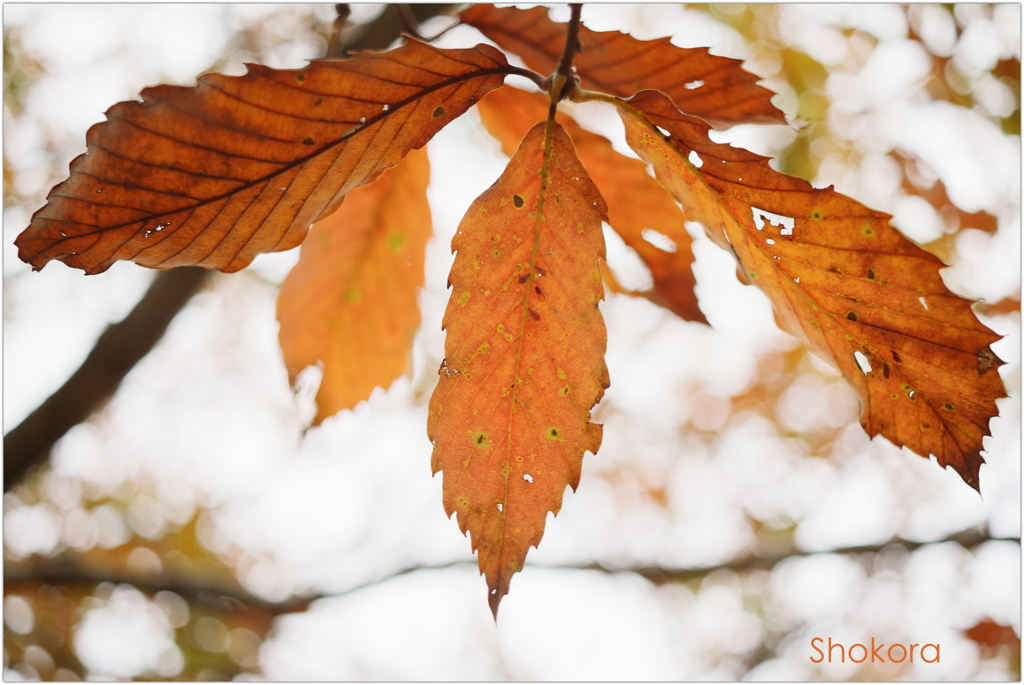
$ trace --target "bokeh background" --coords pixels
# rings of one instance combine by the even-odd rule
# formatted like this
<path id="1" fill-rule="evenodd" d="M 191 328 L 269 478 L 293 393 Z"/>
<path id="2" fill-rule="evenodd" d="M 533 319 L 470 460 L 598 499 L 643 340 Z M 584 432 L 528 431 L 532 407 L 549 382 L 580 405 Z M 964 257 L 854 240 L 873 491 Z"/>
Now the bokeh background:
<path id="1" fill-rule="evenodd" d="M 581 680 L 806 679 L 1015 680 L 1020 678 L 1020 5 L 585 5 L 582 19 L 595 30 L 625 30 L 642 39 L 671 35 L 676 44 L 748 60 L 795 126 L 738 126 L 715 137 L 777 158 L 776 166 L 894 215 L 897 227 L 952 266 L 942 274 L 951 290 L 975 300 L 980 320 L 1006 338 L 994 345 L 1009 394 L 992 423 L 979 496 L 954 473 L 861 431 L 856 397 L 839 375 L 775 326 L 767 298 L 736 280 L 734 262 L 693 227 L 699 302 L 712 326 L 687 323 L 645 300 L 613 295 L 603 302 L 612 385 L 595 414 L 606 435 L 599 454 L 586 457 L 582 481 L 514 580 L 495 627 L 467 540 L 442 512 L 440 478 L 431 478 L 425 409 L 441 358 L 450 239 L 464 210 L 503 170 L 506 159 L 471 110 L 427 146 L 434 175 L 429 192 L 436 235 L 428 246 L 422 327 L 412 352 L 411 375 L 309 431 L 318 372 L 310 368 L 292 392 L 277 345 L 275 296 L 298 251 L 262 256 L 244 272 L 211 277 L 108 403 L 57 443 L 49 462 L 4 488 L 4 679 L 502 679 Z M 84 147 L 85 132 L 109 106 L 159 82 L 189 85 L 204 70 L 243 74 L 245 61 L 292 69 L 325 54 L 336 16 L 334 5 L 4 5 L 4 431 L 12 429 L 77 369 L 105 327 L 127 315 L 155 274 L 125 262 L 91 278 L 57 263 L 36 274 L 18 260 L 13 240 Z M 940 663 L 812 663 L 814 636 L 837 642 L 940 643 Z M 643 290 L 651 278 L 635 254 L 607 230 L 610 266 L 625 286 Z M 577 117 L 628 154 L 615 113 L 594 103 L 576 108 Z M 485 41 L 474 29 L 458 26 L 438 44 L 457 48 Z M 373 21 L 381 5 L 351 5 L 350 23 Z M 439 16 L 419 28 L 430 36 L 453 23 Z"/>

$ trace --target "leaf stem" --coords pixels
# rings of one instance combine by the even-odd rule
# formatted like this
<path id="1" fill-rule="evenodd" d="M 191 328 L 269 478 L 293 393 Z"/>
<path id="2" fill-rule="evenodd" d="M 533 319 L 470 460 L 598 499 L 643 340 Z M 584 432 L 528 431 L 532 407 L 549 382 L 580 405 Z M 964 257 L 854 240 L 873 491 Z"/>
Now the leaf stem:
<path id="1" fill-rule="evenodd" d="M 549 78 L 548 90 L 551 98 L 551 104 L 549 112 L 549 118 L 553 118 L 557 103 L 568 96 L 571 91 L 575 89 L 579 81 L 574 72 L 572 64 L 574 57 L 584 49 L 579 37 L 579 32 L 582 3 L 570 4 L 571 16 L 567 28 L 566 40 L 562 55 L 555 71 Z"/>

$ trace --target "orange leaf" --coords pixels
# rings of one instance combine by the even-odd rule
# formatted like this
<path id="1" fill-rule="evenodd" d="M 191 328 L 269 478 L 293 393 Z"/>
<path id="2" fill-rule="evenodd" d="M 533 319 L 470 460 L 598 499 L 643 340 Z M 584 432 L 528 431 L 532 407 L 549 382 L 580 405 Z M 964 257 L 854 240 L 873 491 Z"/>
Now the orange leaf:
<path id="1" fill-rule="evenodd" d="M 318 408 L 314 424 L 367 398 L 375 386 L 386 387 L 406 370 L 409 352 L 420 318 L 416 294 L 423 281 L 424 246 L 431 233 L 430 211 L 426 196 L 430 167 L 424 150 L 413 150 L 400 165 L 385 172 L 377 182 L 351 191 L 340 210 L 314 225 L 301 250 L 299 261 L 286 278 L 279 296 L 280 343 L 292 383 L 300 370 L 321 360 L 325 370 L 316 399 Z"/>
<path id="2" fill-rule="evenodd" d="M 654 289 L 638 294 L 670 310 L 685 320 L 707 323 L 698 306 L 694 290 L 692 239 L 684 227 L 685 217 L 663 188 L 646 171 L 646 164 L 616 152 L 606 138 L 581 128 L 571 117 L 559 111 L 557 119 L 566 130 L 574 144 L 579 158 L 607 201 L 610 226 L 636 251 L 651 271 Z M 543 95 L 506 86 L 488 94 L 477 107 L 486 128 L 499 139 L 506 154 L 511 155 L 531 125 L 547 117 L 548 99 Z M 644 238 L 645 232 L 653 230 L 665 236 L 675 244 L 674 251 L 660 249 Z"/>
<path id="3" fill-rule="evenodd" d="M 585 50 L 575 57 L 574 64 L 583 88 L 628 97 L 643 89 L 660 90 L 671 98 L 682 111 L 703 118 L 719 129 L 742 123 L 785 124 L 785 115 L 769 102 L 774 93 L 757 85 L 758 77 L 742 69 L 742 61 L 708 54 L 708 48 L 681 48 L 672 44 L 669 37 L 643 42 L 619 31 L 595 32 L 581 25 L 579 35 Z M 565 43 L 566 25 L 551 21 L 546 7 L 521 10 L 482 4 L 472 6 L 460 15 L 461 21 L 473 26 L 504 49 L 519 55 L 531 69 L 546 74 L 555 71 Z"/>
<path id="4" fill-rule="evenodd" d="M 966 637 L 983 647 L 997 647 L 1003 645 L 1009 645 L 1019 649 L 1020 639 L 1012 627 L 996 623 L 989 619 L 984 619 L 963 633 Z"/>
<path id="5" fill-rule="evenodd" d="M 462 50 L 443 50 L 413 41 L 388 53 L 365 53 L 351 59 L 315 61 L 302 70 L 277 70 L 250 64 L 246 76 L 204 75 L 195 87 L 159 86 L 142 91 L 142 101 L 119 103 L 107 111 L 107 122 L 93 126 L 87 134 L 88 152 L 71 162 L 71 178 L 52 189 L 47 202 L 17 241 L 20 258 L 39 269 L 54 258 L 93 274 L 105 271 L 115 260 L 129 260 L 154 269 L 196 264 L 231 272 L 245 267 L 258 253 L 289 249 L 301 243 L 311 223 L 333 212 L 350 189 L 372 181 L 494 88 L 512 71 L 502 54 L 488 45 Z"/>
<path id="6" fill-rule="evenodd" d="M 514 573 L 522 568 L 529 547 L 539 545 L 548 511 L 558 513 L 566 485 L 577 487 L 584 451 L 596 452 L 601 442 L 601 426 L 590 423 L 590 411 L 609 383 L 605 364 L 606 330 L 597 305 L 603 294 L 600 266 L 605 251 L 600 222 L 607 216 L 604 201 L 574 153 L 571 142 L 560 125 L 550 121 L 533 127 L 497 182 L 472 203 L 451 244 L 457 255 L 449 279 L 453 290 L 443 321 L 447 335 L 439 382 L 429 404 L 428 434 L 434 445 L 432 469 L 444 471 L 443 500 L 448 516 L 457 511 L 460 528 L 469 534 L 490 591 L 489 602 L 494 615 Z"/>
<path id="7" fill-rule="evenodd" d="M 814 189 L 807 182 L 772 171 L 765 157 L 709 140 L 706 123 L 680 113 L 663 94 L 645 90 L 623 106 L 629 145 L 654 166 L 658 179 L 675 195 L 690 219 L 701 222 L 716 243 L 732 251 L 746 275 L 771 298 L 780 325 L 809 344 L 818 355 L 834 363 L 858 392 L 862 406 L 861 423 L 870 436 L 879 434 L 924 456 L 935 455 L 941 466 L 952 466 L 968 484 L 977 489 L 983 437 L 989 435 L 988 422 L 998 412 L 994 401 L 1006 395 L 996 367 L 1003 363 L 992 352 L 989 345 L 1000 337 L 979 322 L 971 309 L 971 302 L 948 291 L 938 273 L 943 263 L 905 238 L 890 225 L 888 217 L 829 189 Z"/>

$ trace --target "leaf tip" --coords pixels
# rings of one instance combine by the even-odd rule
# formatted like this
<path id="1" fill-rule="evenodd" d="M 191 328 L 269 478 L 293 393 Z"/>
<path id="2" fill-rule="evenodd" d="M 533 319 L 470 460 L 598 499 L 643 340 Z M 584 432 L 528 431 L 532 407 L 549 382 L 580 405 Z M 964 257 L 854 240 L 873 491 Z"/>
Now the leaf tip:
<path id="1" fill-rule="evenodd" d="M 501 592 L 495 587 L 489 588 L 488 600 L 489 606 L 496 625 L 497 623 L 497 615 L 500 602 L 503 597 L 507 592 Z"/>

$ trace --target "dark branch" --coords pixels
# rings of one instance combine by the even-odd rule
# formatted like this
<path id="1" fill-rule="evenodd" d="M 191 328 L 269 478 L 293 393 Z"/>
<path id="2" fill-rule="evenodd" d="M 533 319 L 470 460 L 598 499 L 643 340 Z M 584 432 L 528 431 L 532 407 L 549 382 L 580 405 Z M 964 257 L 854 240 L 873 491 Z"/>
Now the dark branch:
<path id="1" fill-rule="evenodd" d="M 574 57 L 582 51 L 583 47 L 579 37 L 579 33 L 582 4 L 571 4 L 571 17 L 567 26 L 566 43 L 555 73 L 563 79 L 563 84 L 557 98 L 558 102 L 565 97 L 578 81 L 574 73 L 572 64 Z"/>
<path id="2" fill-rule="evenodd" d="M 87 566 L 75 557 L 68 555 L 55 558 L 34 557 L 27 563 L 8 563 L 4 571 L 4 584 L 35 582 L 59 584 L 98 584 L 102 582 L 127 583 L 150 595 L 162 590 L 173 591 L 188 600 L 223 610 L 234 602 L 279 614 L 305 611 L 310 604 L 320 599 L 346 596 L 415 572 L 462 567 L 477 566 L 474 560 L 452 561 L 444 564 L 411 566 L 336 593 L 320 594 L 295 597 L 282 602 L 272 602 L 249 593 L 232 582 L 203 583 L 186 575 L 168 573 L 151 575 Z M 804 558 L 819 554 L 834 554 L 849 555 L 876 554 L 892 546 L 901 546 L 909 552 L 930 545 L 956 542 L 966 549 L 972 549 L 985 542 L 999 540 L 1020 543 L 1020 538 L 993 538 L 978 529 L 970 529 L 939 540 L 923 542 L 895 538 L 882 544 L 850 547 L 814 552 L 796 552 L 766 557 L 749 556 L 721 565 L 687 568 L 647 566 L 612 568 L 599 564 L 577 565 L 545 565 L 527 564 L 527 567 L 569 570 L 595 571 L 607 574 L 631 573 L 642 576 L 656 585 L 685 582 L 702 578 L 716 571 L 745 572 L 756 568 L 769 570 L 786 559 Z"/>
<path id="3" fill-rule="evenodd" d="M 4 482 L 5 492 L 18 483 L 30 468 L 45 461 L 52 447 L 69 429 L 88 418 L 98 407 L 112 396 L 126 375 L 159 341 L 170 322 L 208 277 L 209 272 L 199 267 L 185 267 L 157 274 L 146 293 L 125 319 L 107 328 L 77 371 L 53 394 L 16 427 L 4 436 Z"/>
<path id="4" fill-rule="evenodd" d="M 456 3 L 449 4 L 410 4 L 403 13 L 403 8 L 396 4 L 388 4 L 380 15 L 368 23 L 352 26 L 341 26 L 332 37 L 327 53 L 327 57 L 344 57 L 351 53 L 367 50 L 385 50 L 406 30 L 411 18 L 416 22 L 415 28 L 431 17 L 442 15 L 450 15 L 464 5 Z"/>
<path id="5" fill-rule="evenodd" d="M 123 378 L 153 347 L 162 336 L 168 325 L 210 275 L 207 270 L 196 267 L 182 267 L 157 274 L 146 294 L 123 321 L 108 328 L 101 336 L 84 362 L 65 384 L 4 437 L 4 492 L 8 491 L 20 481 L 31 468 L 46 461 L 53 446 L 69 429 L 85 420 L 116 392 Z M 348 5 L 339 5 L 334 37 L 327 54 L 332 57 L 338 37 L 349 33 L 345 47 L 350 50 L 383 49 L 400 36 L 402 28 L 401 18 L 393 5 L 371 22 L 353 27 L 346 33 Z M 419 22 L 442 13 L 449 13 L 461 6 L 456 4 L 415 5 L 410 11 Z"/>

